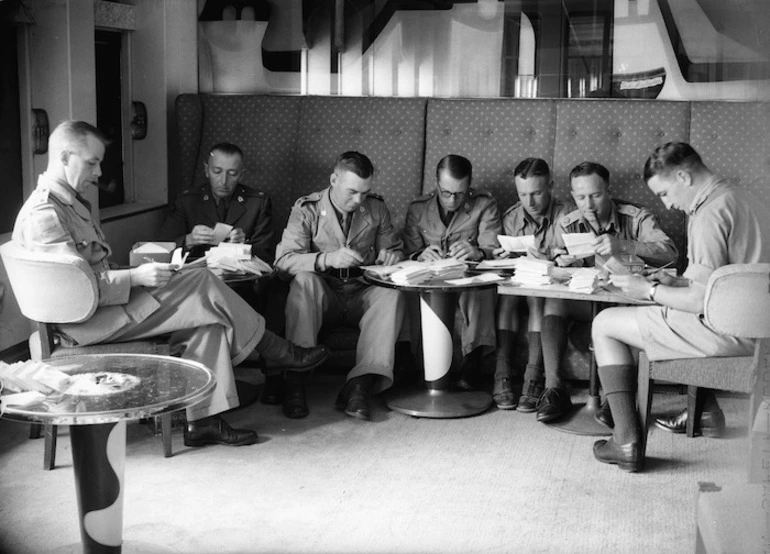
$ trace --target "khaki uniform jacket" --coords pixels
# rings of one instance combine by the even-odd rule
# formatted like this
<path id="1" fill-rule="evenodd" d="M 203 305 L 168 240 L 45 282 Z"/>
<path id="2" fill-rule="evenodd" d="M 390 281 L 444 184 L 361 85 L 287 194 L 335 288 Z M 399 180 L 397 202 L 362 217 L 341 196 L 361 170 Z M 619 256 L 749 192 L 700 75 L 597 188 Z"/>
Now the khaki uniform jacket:
<path id="1" fill-rule="evenodd" d="M 238 183 L 233 192 L 225 219 L 223 222 L 243 230 L 246 236 L 245 243 L 252 245 L 252 253 L 268 263 L 272 262 L 274 253 L 272 219 L 272 205 L 269 195 Z M 182 247 L 186 235 L 191 232 L 194 226 L 202 224 L 212 228 L 220 221 L 210 185 L 206 184 L 182 192 L 177 198 L 159 234 L 159 239 L 173 241 Z M 190 250 L 192 255 L 202 255 L 209 247 L 199 245 Z"/>
<path id="2" fill-rule="evenodd" d="M 407 256 L 415 258 L 428 246 L 437 246 L 445 253 L 453 243 L 466 239 L 481 250 L 486 258 L 491 258 L 493 250 L 498 246 L 497 235 L 502 232 L 501 218 L 497 202 L 488 191 L 470 188 L 464 203 L 458 208 L 448 226 L 444 225 L 441 219 L 436 191 L 421 196 L 411 202 L 408 209 L 404 231 L 404 241 Z"/>
<path id="3" fill-rule="evenodd" d="M 111 250 L 101 229 L 93 219 L 90 210 L 76 198 L 75 191 L 69 186 L 49 178 L 44 174 L 39 177 L 38 185 L 20 210 L 15 224 L 12 238 L 23 247 L 31 251 L 54 253 L 65 253 L 82 257 L 89 263 L 97 279 L 99 297 L 98 308 L 93 316 L 85 322 L 70 325 L 64 324 L 57 326 L 60 330 L 79 344 L 90 344 L 102 341 L 127 325 L 143 320 L 159 308 L 161 304 L 148 292 L 140 287 L 131 288 L 129 270 L 111 270 L 107 261 Z"/>
<path id="4" fill-rule="evenodd" d="M 381 196 L 370 193 L 352 216 L 348 236 L 345 238 L 330 198 L 330 187 L 298 199 L 293 207 L 281 240 L 276 249 L 275 267 L 292 275 L 305 271 L 315 271 L 317 259 L 320 253 L 333 252 L 343 247 L 347 247 L 358 252 L 364 258 L 363 265 L 370 265 L 374 263 L 381 249 L 403 250 L 403 244 L 392 224 L 390 214 Z"/>
<path id="5" fill-rule="evenodd" d="M 546 259 L 553 259 L 552 251 L 556 244 L 557 223 L 573 209 L 559 199 L 552 195 L 546 213 L 543 218 L 542 225 L 538 226 L 537 222 L 528 214 L 524 206 L 520 202 L 510 207 L 503 215 L 502 222 L 504 234 L 511 236 L 535 235 L 535 245 L 539 253 Z"/>
<path id="6" fill-rule="evenodd" d="M 677 249 L 673 242 L 661 228 L 655 216 L 648 210 L 620 200 L 613 200 L 610 221 L 607 231 L 611 235 L 620 239 L 633 241 L 634 251 L 629 253 L 635 254 L 651 265 L 658 266 L 676 262 L 678 255 Z M 561 219 L 558 224 L 556 238 L 558 248 L 564 248 L 562 233 L 582 233 L 591 232 L 591 227 L 583 217 L 578 208 Z"/>

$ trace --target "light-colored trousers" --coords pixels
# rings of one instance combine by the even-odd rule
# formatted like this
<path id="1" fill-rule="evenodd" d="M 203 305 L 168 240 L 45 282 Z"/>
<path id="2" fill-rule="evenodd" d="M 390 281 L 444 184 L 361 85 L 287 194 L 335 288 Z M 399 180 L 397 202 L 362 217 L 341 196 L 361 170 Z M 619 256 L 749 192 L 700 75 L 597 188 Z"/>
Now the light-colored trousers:
<path id="1" fill-rule="evenodd" d="M 160 303 L 161 307 L 143 320 L 122 328 L 104 342 L 138 340 L 166 334 L 170 334 L 170 348 L 172 354 L 201 363 L 213 372 L 217 380 L 217 384 L 210 398 L 187 409 L 187 420 L 192 421 L 219 413 L 238 406 L 239 402 L 232 368 L 244 360 L 253 350 L 264 334 L 265 320 L 238 295 L 207 269 L 192 269 L 176 273 L 165 287 L 147 289 Z"/>
<path id="2" fill-rule="evenodd" d="M 367 374 L 375 374 L 381 376 L 371 392 L 378 393 L 392 386 L 396 341 L 399 335 L 405 312 L 405 302 L 401 291 L 370 285 L 353 279 L 345 283 L 335 278 L 318 273 L 305 271 L 297 274 L 291 283 L 286 305 L 286 338 L 298 345 L 308 347 L 317 345 L 318 333 L 323 325 L 345 323 L 358 325 L 360 332 L 356 348 L 356 364 L 348 374 L 347 379 Z"/>

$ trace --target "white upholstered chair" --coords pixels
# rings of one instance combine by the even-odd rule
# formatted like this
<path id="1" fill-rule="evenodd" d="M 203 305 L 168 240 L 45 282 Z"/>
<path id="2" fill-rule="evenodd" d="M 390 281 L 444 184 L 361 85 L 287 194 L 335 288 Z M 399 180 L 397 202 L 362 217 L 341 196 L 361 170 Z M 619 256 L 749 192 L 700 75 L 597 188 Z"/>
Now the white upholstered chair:
<path id="1" fill-rule="evenodd" d="M 106 343 L 84 346 L 64 346 L 55 331 L 55 324 L 81 322 L 92 316 L 98 306 L 98 291 L 96 279 L 87 262 L 82 258 L 68 254 L 31 252 L 11 241 L 0 246 L 0 254 L 14 294 L 23 315 L 34 322 L 37 329 L 29 339 L 31 358 L 40 360 L 85 354 L 116 353 L 135 353 L 169 355 L 169 345 L 162 336 L 157 339 L 127 342 Z M 56 426 L 45 425 L 44 468 L 50 470 L 55 466 Z M 158 415 L 162 432 L 164 456 L 171 457 L 171 414 Z M 35 439 L 40 436 L 41 425 L 33 425 L 30 436 Z"/>
<path id="2" fill-rule="evenodd" d="M 715 357 L 649 361 L 644 352 L 640 352 L 637 396 L 645 445 L 649 426 L 651 401 L 652 397 L 650 383 L 654 379 L 688 385 L 688 420 L 687 435 L 692 436 L 702 411 L 697 394 L 697 388 L 708 388 L 745 393 L 751 393 L 748 422 L 750 435 L 757 411 L 763 399 L 765 383 L 770 382 L 770 263 L 757 264 L 733 264 L 717 269 L 711 276 L 707 285 L 703 318 L 707 324 L 720 333 L 743 338 L 756 339 L 753 355 L 737 357 Z"/>

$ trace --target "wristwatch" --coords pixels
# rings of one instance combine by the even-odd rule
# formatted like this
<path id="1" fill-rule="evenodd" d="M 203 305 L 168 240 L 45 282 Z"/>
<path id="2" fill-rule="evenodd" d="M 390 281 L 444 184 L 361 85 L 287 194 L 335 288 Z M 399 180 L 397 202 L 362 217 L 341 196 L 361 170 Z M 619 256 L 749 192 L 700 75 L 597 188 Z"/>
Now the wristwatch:
<path id="1" fill-rule="evenodd" d="M 651 285 L 651 286 L 648 292 L 648 297 L 651 301 L 655 302 L 655 300 L 654 296 L 657 288 L 659 284 L 660 283 L 656 282 Z"/>

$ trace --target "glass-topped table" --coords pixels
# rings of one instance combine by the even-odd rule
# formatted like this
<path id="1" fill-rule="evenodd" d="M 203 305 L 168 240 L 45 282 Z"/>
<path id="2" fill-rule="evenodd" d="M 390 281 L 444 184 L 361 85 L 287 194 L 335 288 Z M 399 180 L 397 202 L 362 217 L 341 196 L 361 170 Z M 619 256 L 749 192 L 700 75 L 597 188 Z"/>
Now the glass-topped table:
<path id="1" fill-rule="evenodd" d="M 70 435 L 78 500 L 83 553 L 120 553 L 122 548 L 123 481 L 126 443 L 126 420 L 152 417 L 191 406 L 207 398 L 214 389 L 216 381 L 210 370 L 197 362 L 165 356 L 134 354 L 93 354 L 46 360 L 47 364 L 71 376 L 70 385 L 61 393 L 53 393 L 37 404 L 24 407 L 5 407 L 3 418 L 17 421 L 71 426 Z"/>
<path id="2" fill-rule="evenodd" d="M 466 290 L 488 289 L 497 287 L 497 281 L 485 281 L 481 275 L 474 272 L 466 272 L 467 277 L 481 277 L 481 279 L 461 285 L 451 283 L 444 279 L 434 278 L 418 284 L 404 285 L 395 283 L 388 277 L 380 276 L 370 271 L 364 271 L 364 278 L 371 284 L 419 294 L 424 373 L 424 385 L 405 389 L 394 389 L 385 394 L 386 405 L 392 410 L 416 417 L 435 418 L 453 418 L 470 416 L 484 412 L 491 406 L 492 398 L 488 392 L 453 390 L 450 385 L 449 373 L 452 361 L 454 321 L 458 294 Z"/>

